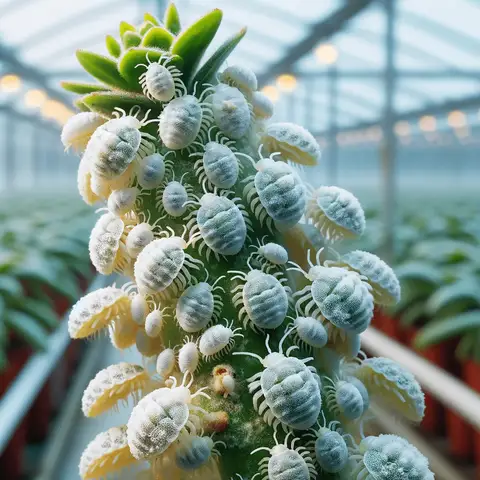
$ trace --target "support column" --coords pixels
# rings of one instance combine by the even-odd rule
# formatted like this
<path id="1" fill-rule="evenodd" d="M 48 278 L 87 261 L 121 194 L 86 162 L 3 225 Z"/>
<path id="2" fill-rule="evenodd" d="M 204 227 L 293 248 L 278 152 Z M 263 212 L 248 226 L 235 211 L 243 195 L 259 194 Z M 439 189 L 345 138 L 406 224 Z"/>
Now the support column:
<path id="1" fill-rule="evenodd" d="M 330 66 L 328 73 L 328 90 L 329 112 L 328 145 L 327 177 L 327 180 L 330 185 L 336 185 L 338 181 L 338 146 L 337 139 L 338 127 L 337 123 L 338 105 L 338 72 L 336 64 Z"/>

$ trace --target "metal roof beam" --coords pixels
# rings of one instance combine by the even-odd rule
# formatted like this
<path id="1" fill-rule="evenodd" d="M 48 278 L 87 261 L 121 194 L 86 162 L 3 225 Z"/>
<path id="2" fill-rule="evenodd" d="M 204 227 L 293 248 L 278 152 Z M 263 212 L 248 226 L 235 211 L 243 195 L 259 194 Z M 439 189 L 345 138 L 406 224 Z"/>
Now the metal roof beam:
<path id="1" fill-rule="evenodd" d="M 403 78 L 438 80 L 480 80 L 480 70 L 476 69 L 470 70 L 456 70 L 446 69 L 424 70 L 409 69 L 407 70 L 397 70 L 397 76 Z M 370 79 L 378 80 L 383 78 L 385 72 L 381 69 L 348 69 L 344 70 L 339 70 L 338 75 L 339 79 L 343 80 Z M 319 78 L 328 77 L 328 70 L 324 70 L 317 71 L 294 71 L 293 73 L 300 78 Z"/>
<path id="2" fill-rule="evenodd" d="M 41 117 L 35 114 L 28 114 L 17 110 L 10 104 L 0 104 L 0 115 L 5 113 L 9 116 L 19 120 L 25 121 L 32 124 L 39 125 L 53 131 L 58 132 L 61 128 L 55 128 L 55 125 L 53 123 L 46 121 Z"/>
<path id="3" fill-rule="evenodd" d="M 342 6 L 329 16 L 311 25 L 310 32 L 307 36 L 298 43 L 288 48 L 286 54 L 278 61 L 273 64 L 264 72 L 258 76 L 259 84 L 263 85 L 273 76 L 284 73 L 291 70 L 292 65 L 308 53 L 322 40 L 330 37 L 345 27 L 350 20 L 361 12 L 373 2 L 373 0 L 345 0 Z"/>

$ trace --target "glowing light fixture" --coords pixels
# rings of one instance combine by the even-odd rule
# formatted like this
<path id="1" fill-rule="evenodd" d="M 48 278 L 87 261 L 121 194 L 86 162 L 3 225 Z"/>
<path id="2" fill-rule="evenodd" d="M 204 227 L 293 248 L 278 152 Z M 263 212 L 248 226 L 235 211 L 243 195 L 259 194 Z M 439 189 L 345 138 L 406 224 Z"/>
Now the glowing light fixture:
<path id="1" fill-rule="evenodd" d="M 457 110 L 453 111 L 451 111 L 448 115 L 447 120 L 449 125 L 453 128 L 460 128 L 464 127 L 467 123 L 467 119 L 465 113 L 461 111 Z"/>
<path id="2" fill-rule="evenodd" d="M 437 122 L 435 117 L 430 115 L 425 115 L 420 118 L 419 122 L 419 126 L 422 131 L 427 132 L 432 132 L 436 131 Z"/>
<path id="3" fill-rule="evenodd" d="M 326 65 L 331 65 L 336 63 L 338 59 L 339 55 L 337 48 L 331 44 L 322 44 L 315 49 L 315 55 L 319 62 Z"/>
<path id="4" fill-rule="evenodd" d="M 24 102 L 27 107 L 32 108 L 37 108 L 41 107 L 47 101 L 47 96 L 44 91 L 35 89 L 27 91 L 24 97 Z"/>
<path id="5" fill-rule="evenodd" d="M 290 74 L 282 74 L 277 78 L 276 83 L 277 86 L 279 90 L 286 92 L 291 92 L 296 89 L 297 84 L 297 80 L 295 76 Z"/>
<path id="6" fill-rule="evenodd" d="M 280 95 L 278 90 L 275 86 L 271 85 L 266 86 L 262 88 L 262 93 L 264 94 L 274 103 L 278 101 Z"/>
<path id="7" fill-rule="evenodd" d="M 402 137 L 410 135 L 410 125 L 408 122 L 404 121 L 400 121 L 396 123 L 394 128 L 395 132 L 397 135 Z"/>
<path id="8" fill-rule="evenodd" d="M 12 93 L 18 91 L 21 87 L 21 78 L 16 75 L 12 74 L 8 74 L 3 76 L 0 80 L 0 90 L 8 93 Z"/>

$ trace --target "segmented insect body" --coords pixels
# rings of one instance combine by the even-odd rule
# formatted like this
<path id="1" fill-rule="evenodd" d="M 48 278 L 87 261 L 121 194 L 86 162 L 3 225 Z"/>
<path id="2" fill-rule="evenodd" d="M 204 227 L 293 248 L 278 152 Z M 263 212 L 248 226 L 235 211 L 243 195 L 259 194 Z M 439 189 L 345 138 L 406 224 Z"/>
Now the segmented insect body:
<path id="1" fill-rule="evenodd" d="M 229 256 L 238 254 L 242 248 L 245 242 L 247 234 L 247 226 L 241 210 L 234 202 L 226 197 L 209 193 L 205 193 L 200 200 L 200 206 L 196 217 L 197 227 L 206 246 L 217 255 L 224 255 Z M 198 252 L 202 253 L 202 248 L 200 247 Z M 207 251 L 207 260 L 208 256 L 209 251 Z"/>
<path id="2" fill-rule="evenodd" d="M 147 300 L 144 295 L 140 294 L 134 294 L 131 299 L 131 315 L 132 319 L 137 325 L 142 326 L 144 325 L 146 317 L 150 311 L 149 306 Z"/>
<path id="3" fill-rule="evenodd" d="M 175 366 L 176 359 L 174 349 L 168 348 L 162 351 L 158 356 L 156 362 L 156 371 L 160 377 L 164 380 L 168 378 L 174 370 Z"/>
<path id="4" fill-rule="evenodd" d="M 77 185 L 79 193 L 85 203 L 89 205 L 93 205 L 102 198 L 94 192 L 92 188 L 91 183 L 92 175 L 90 169 L 90 163 L 87 157 L 82 156 L 77 173 Z"/>
<path id="5" fill-rule="evenodd" d="M 328 408 L 337 414 L 341 414 L 350 420 L 354 420 L 362 416 L 364 409 L 364 405 L 363 398 L 356 386 L 348 381 L 340 380 L 334 381 L 326 376 L 325 379 L 330 384 L 324 387 L 324 392 L 326 395 Z"/>
<path id="6" fill-rule="evenodd" d="M 226 447 L 225 442 L 214 442 L 211 437 L 206 437 L 195 435 L 184 435 L 180 437 L 180 446 L 176 452 L 176 463 L 178 467 L 184 470 L 196 470 L 207 462 L 211 457 L 213 455 L 219 456 L 220 452 L 215 447 L 220 444 Z"/>
<path id="7" fill-rule="evenodd" d="M 419 450 L 404 439 L 396 435 L 389 435 L 384 434 L 377 436 L 370 436 L 363 439 L 360 444 L 359 448 L 359 452 L 363 457 L 351 474 L 351 478 L 374 478 L 380 480 L 390 480 L 394 479 L 411 480 L 434 480 L 434 475 L 430 469 L 428 460 Z"/>
<path id="8" fill-rule="evenodd" d="M 257 77 L 253 71 L 245 67 L 237 65 L 231 65 L 223 70 L 220 74 L 219 77 L 220 82 L 237 88 L 246 94 L 254 94 L 258 87 Z"/>
<path id="9" fill-rule="evenodd" d="M 178 362 L 180 370 L 183 373 L 189 372 L 193 374 L 197 368 L 199 364 L 200 358 L 197 343 L 187 337 L 184 344 L 179 351 L 178 358 Z"/>
<path id="10" fill-rule="evenodd" d="M 215 87 L 215 91 L 212 96 L 212 110 L 216 125 L 230 138 L 237 140 L 243 137 L 248 132 L 251 122 L 251 118 L 249 106 L 243 94 L 236 88 L 224 84 L 220 84 Z"/>
<path id="11" fill-rule="evenodd" d="M 105 123 L 107 119 L 96 113 L 92 112 L 80 112 L 69 119 L 63 127 L 61 135 L 61 140 L 64 146 L 67 150 L 71 147 L 78 151 L 84 151 L 92 135 L 97 128 Z"/>
<path id="12" fill-rule="evenodd" d="M 155 338 L 159 336 L 163 328 L 164 324 L 164 310 L 155 309 L 147 315 L 145 322 L 145 330 L 146 334 L 150 337 Z"/>
<path id="13" fill-rule="evenodd" d="M 363 403 L 363 413 L 365 413 L 368 409 L 370 405 L 370 397 L 368 392 L 364 384 L 360 380 L 353 376 L 348 376 L 346 380 L 357 388 L 359 392 L 362 397 Z"/>
<path id="14" fill-rule="evenodd" d="M 259 119 L 264 120 L 268 119 L 272 117 L 274 112 L 274 104 L 266 95 L 258 91 L 254 91 L 251 98 L 251 102 L 253 109 L 253 113 L 255 118 Z"/>
<path id="15" fill-rule="evenodd" d="M 295 332 L 301 341 L 302 341 L 309 346 L 315 348 L 322 348 L 328 343 L 328 333 L 322 323 L 318 320 L 312 317 L 298 317 L 294 319 Z"/>
<path id="16" fill-rule="evenodd" d="M 266 343 L 269 354 L 263 359 L 258 355 L 245 352 L 234 352 L 233 355 L 241 355 L 252 356 L 261 362 L 264 367 L 263 371 L 256 374 L 248 379 L 250 393 L 255 392 L 253 399 L 254 407 L 269 425 L 279 426 L 280 422 L 284 426 L 300 430 L 306 430 L 314 425 L 320 413 L 322 404 L 321 389 L 321 382 L 314 367 L 307 367 L 306 363 L 312 359 L 301 360 L 294 357 L 287 357 L 292 347 L 284 355 L 282 348 L 283 342 L 290 332 L 289 330 L 279 343 L 279 352 L 272 353 L 268 345 L 269 335 L 267 335 Z M 262 396 L 266 398 L 259 407 L 258 403 Z"/>
<path id="17" fill-rule="evenodd" d="M 127 440 L 127 427 L 125 425 L 120 427 L 113 427 L 97 435 L 88 445 L 82 454 L 79 465 L 79 472 L 82 480 L 91 480 L 104 477 L 116 471 L 129 466 L 136 462 L 136 459 L 131 455 Z"/>
<path id="18" fill-rule="evenodd" d="M 249 246 L 256 249 L 251 255 L 250 258 L 255 258 L 260 263 L 261 267 L 267 273 L 274 271 L 276 267 L 286 265 L 288 261 L 288 251 L 281 245 L 271 242 L 265 244 L 264 242 L 265 236 L 260 242 L 259 238 L 257 242 L 258 246 L 253 245 Z"/>
<path id="19" fill-rule="evenodd" d="M 359 202 L 355 196 L 346 190 L 333 186 L 323 186 L 313 191 L 307 205 L 305 216 L 308 221 L 312 223 L 327 240 L 334 241 L 346 238 L 351 238 L 362 235 L 365 229 L 365 217 L 364 212 Z"/>
<path id="20" fill-rule="evenodd" d="M 263 329 L 274 329 L 281 325 L 285 319 L 288 308 L 288 298 L 286 289 L 274 275 L 267 274 L 259 270 L 251 270 L 247 275 L 242 272 L 231 272 L 241 274 L 231 278 L 233 280 L 238 279 L 246 282 L 237 286 L 233 291 L 234 295 L 233 300 L 234 306 L 241 307 L 238 318 L 242 321 L 245 329 L 249 321 L 255 327 Z"/>
<path id="21" fill-rule="evenodd" d="M 216 283 L 212 286 L 205 282 L 201 282 L 197 284 L 189 286 L 182 294 L 178 300 L 176 306 L 176 318 L 181 328 L 188 333 L 194 333 L 199 331 L 206 327 L 213 318 L 217 318 L 220 313 L 223 306 L 222 298 L 213 292 L 220 290 L 224 292 L 223 288 L 216 285 Z M 217 281 L 222 278 L 221 276 Z"/>
<path id="22" fill-rule="evenodd" d="M 302 165 L 316 165 L 321 155 L 320 148 L 314 137 L 304 128 L 298 125 L 291 123 L 273 123 L 268 125 L 264 134 L 262 141 L 264 146 L 270 154 L 276 152 L 280 153 L 283 160 L 285 161 L 289 160 Z"/>
<path id="23" fill-rule="evenodd" d="M 144 389 L 148 382 L 148 374 L 141 366 L 124 362 L 112 365 L 100 371 L 90 382 L 84 392 L 82 399 L 82 411 L 86 417 L 95 417 L 115 406 L 119 401 L 124 400 L 131 394 L 137 396 Z"/>
<path id="24" fill-rule="evenodd" d="M 421 421 L 424 415 L 425 409 L 425 400 L 424 395 L 417 381 L 413 375 L 395 362 L 387 358 L 381 357 L 375 357 L 363 360 L 362 364 L 353 372 L 354 376 L 362 381 L 371 396 L 378 396 L 379 399 L 385 402 L 408 419 L 417 422 Z"/>
<path id="25" fill-rule="evenodd" d="M 80 299 L 73 307 L 69 315 L 68 326 L 70 337 L 75 339 L 84 338 L 92 335 L 109 325 L 117 316 L 130 316 L 130 297 L 121 289 L 110 287 L 105 287 L 89 293 Z"/>
<path id="26" fill-rule="evenodd" d="M 188 194 L 187 190 L 184 185 L 177 181 L 170 181 L 165 187 L 163 191 L 162 197 L 162 201 L 163 207 L 168 214 L 174 217 L 178 217 L 182 216 L 185 212 L 187 208 L 185 204 L 188 200 Z"/>
<path id="27" fill-rule="evenodd" d="M 107 203 L 108 210 L 113 214 L 119 217 L 124 215 L 130 212 L 134 209 L 137 198 L 139 191 L 136 187 L 127 188 L 119 190 L 115 190 L 109 195 Z"/>
<path id="28" fill-rule="evenodd" d="M 315 434 L 316 439 L 314 442 L 315 457 L 320 467 L 327 473 L 338 473 L 345 469 L 348 463 L 349 457 L 349 452 L 348 447 L 344 438 L 340 433 L 332 429 L 332 425 L 336 423 L 332 421 L 329 427 L 320 427 L 318 431 Z"/>
<path id="29" fill-rule="evenodd" d="M 135 344 L 136 340 L 136 336 L 140 326 L 134 321 L 131 315 L 123 315 L 115 318 L 109 326 L 109 335 L 112 345 L 119 350 L 123 350 Z"/>
<path id="30" fill-rule="evenodd" d="M 134 226 L 128 233 L 126 239 L 125 244 L 128 254 L 132 259 L 136 259 L 141 251 L 149 244 L 153 241 L 155 237 L 152 226 L 145 222 Z"/>
<path id="31" fill-rule="evenodd" d="M 232 329 L 233 321 L 229 324 L 226 320 L 226 326 L 219 324 L 212 326 L 204 332 L 200 338 L 199 345 L 199 349 L 205 359 L 209 359 L 211 358 L 215 359 L 219 357 L 221 353 L 228 353 L 235 346 L 235 337 L 243 337 L 243 334 L 238 333 L 241 328 Z"/>
<path id="32" fill-rule="evenodd" d="M 339 266 L 353 270 L 364 276 L 372 287 L 372 294 L 376 303 L 383 305 L 391 305 L 399 302 L 401 290 L 400 284 L 393 270 L 385 262 L 375 255 L 364 251 L 356 250 L 343 255 L 339 261 L 332 261 L 328 263 L 330 265 Z"/>
<path id="33" fill-rule="evenodd" d="M 233 186 L 237 182 L 239 171 L 238 161 L 233 151 L 226 145 L 216 142 L 210 141 L 205 146 L 205 151 L 203 157 L 203 167 L 206 178 L 210 181 L 213 186 L 223 189 L 227 189 Z"/>
<path id="34" fill-rule="evenodd" d="M 146 156 L 141 159 L 137 162 L 136 173 L 136 177 L 139 185 L 143 188 L 148 190 L 156 188 L 160 186 L 165 176 L 166 168 L 171 166 L 172 164 L 169 160 L 165 161 L 166 155 L 164 156 L 159 153 L 154 153 L 154 154 Z"/>

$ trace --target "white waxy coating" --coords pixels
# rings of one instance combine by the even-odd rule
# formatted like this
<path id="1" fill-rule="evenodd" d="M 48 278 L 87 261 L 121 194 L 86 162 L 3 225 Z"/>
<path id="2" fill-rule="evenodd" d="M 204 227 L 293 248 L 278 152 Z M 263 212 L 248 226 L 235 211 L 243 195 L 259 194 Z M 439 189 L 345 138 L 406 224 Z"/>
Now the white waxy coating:
<path id="1" fill-rule="evenodd" d="M 266 274 L 258 270 L 252 270 L 247 276 L 247 281 L 243 289 L 243 302 L 249 318 L 256 327 L 264 329 L 272 329 L 276 328 L 283 323 L 288 309 L 288 298 L 284 288 L 278 280 L 272 275 Z"/>
<path id="2" fill-rule="evenodd" d="M 212 109 L 214 118 L 217 126 L 229 137 L 236 140 L 242 138 L 248 132 L 251 121 L 250 110 L 247 102 L 243 94 L 237 88 L 228 86 L 223 84 L 220 84 L 215 87 L 215 91 L 212 97 Z"/>
<path id="3" fill-rule="evenodd" d="M 159 353 L 156 362 L 156 372 L 164 379 L 168 378 L 174 370 L 175 366 L 176 359 L 174 349 L 168 348 Z"/>
<path id="4" fill-rule="evenodd" d="M 62 129 L 61 140 L 65 148 L 67 149 L 71 147 L 78 151 L 84 151 L 92 135 L 98 127 L 104 124 L 108 120 L 95 112 L 81 112 L 69 118 L 69 119 Z"/>
<path id="5" fill-rule="evenodd" d="M 268 480 L 310 480 L 310 473 L 305 459 L 296 450 L 288 449 L 283 445 L 278 445 L 272 449 L 272 454 L 268 463 Z"/>
<path id="6" fill-rule="evenodd" d="M 150 243 L 142 250 L 138 256 L 134 266 L 134 272 L 135 280 L 141 293 L 152 293 L 161 292 L 171 285 L 182 268 L 185 260 L 185 255 L 184 250 L 185 242 L 181 239 L 177 237 L 162 239 L 157 239 Z"/>
<path id="7" fill-rule="evenodd" d="M 370 405 L 370 397 L 368 392 L 364 384 L 358 379 L 355 377 L 351 376 L 347 378 L 347 381 L 356 387 L 360 393 L 362 397 L 363 401 L 363 413 L 365 413 L 368 409 Z"/>
<path id="8" fill-rule="evenodd" d="M 143 84 L 144 86 L 144 90 L 148 96 L 161 102 L 166 102 L 171 100 L 175 94 L 175 85 L 173 76 L 166 67 L 157 62 L 152 62 L 148 67 L 145 73 Z"/>
<path id="9" fill-rule="evenodd" d="M 153 338 L 157 338 L 160 334 L 162 330 L 163 326 L 163 316 L 160 310 L 154 310 L 148 314 L 145 321 L 145 331 L 148 336 Z"/>
<path id="10" fill-rule="evenodd" d="M 326 428 L 322 428 L 320 434 L 315 443 L 315 456 L 321 468 L 328 473 L 337 473 L 343 470 L 348 463 L 349 455 L 348 447 L 343 437 L 338 432 L 330 430 Z"/>
<path id="11" fill-rule="evenodd" d="M 294 324 L 296 327 L 296 333 L 301 340 L 308 345 L 314 348 L 322 348 L 328 343 L 328 333 L 320 321 L 312 317 L 298 317 L 294 320 Z"/>
<path id="12" fill-rule="evenodd" d="M 337 327 L 355 333 L 361 333 L 367 329 L 373 316 L 373 298 L 371 294 L 369 285 L 363 281 L 359 274 L 348 270 L 336 267 L 316 267 L 318 272 L 321 272 L 318 277 L 312 284 L 312 298 L 320 309 L 323 316 Z"/>
<path id="13" fill-rule="evenodd" d="M 138 326 L 144 326 L 146 317 L 149 312 L 149 307 L 146 299 L 144 295 L 140 294 L 137 294 L 132 297 L 131 302 L 131 315 L 133 320 Z"/>
<path id="14" fill-rule="evenodd" d="M 239 253 L 245 243 L 246 235 L 246 225 L 242 214 L 234 202 L 227 198 L 208 193 L 203 195 L 200 201 L 201 206 L 197 213 L 197 222 L 199 230 L 206 245 L 215 252 L 221 255 L 235 255 Z"/>
<path id="15" fill-rule="evenodd" d="M 102 198 L 92 190 L 91 182 L 92 176 L 90 169 L 90 164 L 87 157 L 82 156 L 77 173 L 77 185 L 79 193 L 85 203 L 89 205 L 93 205 Z"/>
<path id="16" fill-rule="evenodd" d="M 98 127 L 90 139 L 86 148 L 85 154 L 90 158 L 93 173 L 101 178 L 112 179 L 121 175 L 135 158 L 139 149 L 141 142 L 141 135 L 139 131 L 140 123 L 135 117 L 126 116 L 117 119 L 113 119 Z"/>
<path id="17" fill-rule="evenodd" d="M 225 374 L 227 375 L 223 375 L 221 380 L 224 390 L 225 390 L 224 397 L 227 397 L 228 395 L 233 393 L 235 389 L 235 380 L 233 376 L 229 374 Z"/>
<path id="18" fill-rule="evenodd" d="M 162 197 L 162 203 L 165 210 L 168 214 L 174 217 L 178 217 L 183 215 L 187 208 L 184 204 L 188 201 L 188 194 L 185 188 L 181 183 L 176 181 L 173 181 L 168 183 L 164 189 Z"/>
<path id="19" fill-rule="evenodd" d="M 160 388 L 143 397 L 133 409 L 127 424 L 127 438 L 131 453 L 138 460 L 146 459 L 162 453 L 175 441 L 186 424 L 189 417 L 189 408 L 184 398 L 177 394 L 176 389 Z"/>
<path id="20" fill-rule="evenodd" d="M 233 331 L 228 327 L 219 324 L 211 327 L 204 332 L 200 338 L 199 349 L 204 357 L 209 357 L 215 355 L 228 346 L 230 341 L 233 337 Z"/>
<path id="21" fill-rule="evenodd" d="M 176 465 L 183 470 L 196 470 L 207 462 L 211 458 L 212 449 L 214 445 L 213 440 L 209 437 L 193 436 L 189 436 L 187 440 L 182 442 L 178 449 L 176 451 Z"/>
<path id="22" fill-rule="evenodd" d="M 253 108 L 253 112 L 256 118 L 261 119 L 268 119 L 272 117 L 274 112 L 274 105 L 272 101 L 264 94 L 261 92 L 257 91 L 252 94 L 251 102 Z"/>
<path id="23" fill-rule="evenodd" d="M 178 362 L 180 370 L 183 373 L 187 372 L 194 373 L 198 366 L 200 358 L 197 345 L 195 342 L 189 341 L 183 345 L 179 351 L 178 358 Z"/>
<path id="24" fill-rule="evenodd" d="M 154 234 L 151 226 L 147 223 L 142 223 L 133 227 L 129 232 L 127 236 L 125 244 L 129 255 L 131 258 L 135 259 L 144 248 L 150 243 L 154 240 Z"/>
<path id="25" fill-rule="evenodd" d="M 165 165 L 164 156 L 158 153 L 154 153 L 154 154 L 146 156 L 141 159 L 137 162 L 137 180 L 140 186 L 145 189 L 153 189 L 159 187 L 164 179 L 166 167 Z"/>
<path id="26" fill-rule="evenodd" d="M 291 123 L 273 123 L 268 125 L 265 133 L 262 139 L 264 147 L 268 150 L 269 153 L 279 152 L 285 162 L 288 160 L 299 164 L 312 166 L 317 164 L 321 155 L 319 146 L 314 137 L 304 127 Z"/>
<path id="27" fill-rule="evenodd" d="M 189 286 L 182 294 L 176 304 L 176 318 L 181 328 L 188 333 L 195 333 L 205 328 L 212 318 L 214 311 L 214 299 L 211 287 L 208 283 L 202 282 Z"/>
<path id="28" fill-rule="evenodd" d="M 203 116 L 200 104 L 197 98 L 191 95 L 185 95 L 185 96 L 173 99 L 170 103 L 168 103 L 160 115 L 159 128 L 160 137 L 165 146 L 170 149 L 175 150 L 186 148 L 194 141 L 200 130 Z"/>
<path id="29" fill-rule="evenodd" d="M 267 244 L 260 246 L 258 251 L 266 260 L 275 265 L 285 265 L 288 261 L 288 253 L 286 249 L 281 245 L 271 242 L 267 243 Z"/>
<path id="30" fill-rule="evenodd" d="M 203 158 L 203 166 L 208 180 L 215 186 L 219 188 L 226 189 L 232 187 L 238 179 L 239 169 L 237 158 L 231 149 L 225 145 L 215 142 L 208 142 L 205 146 L 205 152 Z"/>
<path id="31" fill-rule="evenodd" d="M 108 198 L 107 206 L 110 212 L 117 216 L 121 216 L 133 210 L 139 191 L 135 186 L 130 188 L 116 190 L 112 191 Z"/>
<path id="32" fill-rule="evenodd" d="M 359 391 L 354 384 L 344 381 L 339 381 L 336 386 L 335 398 L 338 407 L 344 416 L 350 420 L 354 420 L 358 418 L 363 414 L 364 408 L 363 398 Z"/>
<path id="33" fill-rule="evenodd" d="M 258 87 L 258 83 L 257 78 L 254 72 L 248 68 L 238 65 L 231 65 L 222 71 L 219 77 L 221 82 L 237 88 L 247 93 L 251 93 L 256 91 Z"/>
<path id="34" fill-rule="evenodd" d="M 257 163 L 257 169 L 259 170 L 255 176 L 254 182 L 260 201 L 270 217 L 279 224 L 288 227 L 295 225 L 300 220 L 304 213 L 306 202 L 306 192 L 305 187 L 296 173 L 290 166 L 283 162 L 276 162 L 271 159 L 264 158 Z"/>

